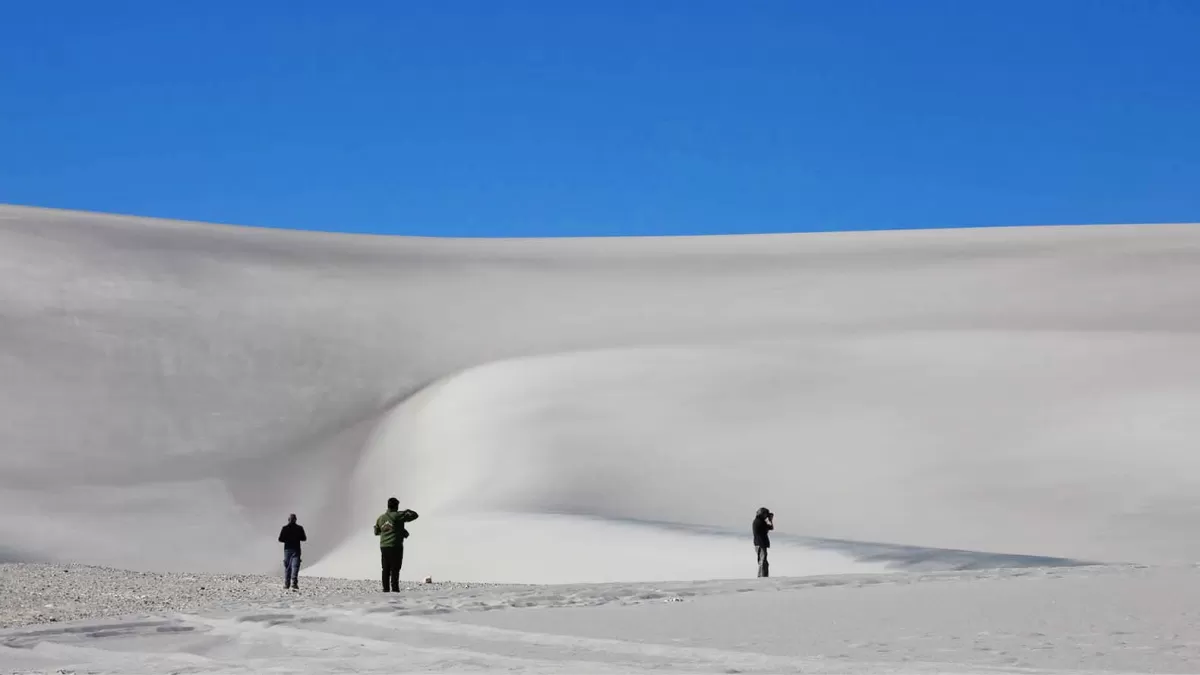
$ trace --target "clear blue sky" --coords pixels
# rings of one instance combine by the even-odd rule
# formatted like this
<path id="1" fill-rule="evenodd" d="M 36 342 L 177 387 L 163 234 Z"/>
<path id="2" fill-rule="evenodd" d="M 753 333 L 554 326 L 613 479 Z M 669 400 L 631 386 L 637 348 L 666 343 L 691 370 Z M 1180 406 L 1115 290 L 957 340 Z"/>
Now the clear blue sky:
<path id="1" fill-rule="evenodd" d="M 1109 222 L 1200 221 L 1200 2 L 1193 0 L 756 0 L 752 2 L 692 0 L 353 2 L 278 0 L 182 2 L 14 1 L 0 4 L 0 202 L 278 227 L 457 236 L 524 236 L 709 233 Z"/>

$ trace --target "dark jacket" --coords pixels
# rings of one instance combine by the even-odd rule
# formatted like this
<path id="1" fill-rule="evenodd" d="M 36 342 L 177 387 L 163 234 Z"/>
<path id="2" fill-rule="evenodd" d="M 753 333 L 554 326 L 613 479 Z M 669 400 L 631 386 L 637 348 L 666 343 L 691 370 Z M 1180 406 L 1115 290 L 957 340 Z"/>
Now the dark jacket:
<path id="1" fill-rule="evenodd" d="M 300 542 L 306 541 L 306 535 L 303 527 L 298 524 L 286 524 L 281 530 L 278 541 L 283 543 L 285 550 L 293 550 L 299 552 L 302 548 Z"/>
<path id="2" fill-rule="evenodd" d="M 374 534 L 380 537 L 380 548 L 403 547 L 404 540 L 409 534 L 404 524 L 415 520 L 419 517 L 417 513 L 409 509 L 401 510 L 393 510 L 389 510 L 377 518 L 374 528 Z"/>
<path id="3" fill-rule="evenodd" d="M 770 543 L 769 533 L 773 528 L 773 524 L 764 517 L 758 516 L 753 520 L 752 528 L 754 543 L 754 547 L 770 548 Z"/>

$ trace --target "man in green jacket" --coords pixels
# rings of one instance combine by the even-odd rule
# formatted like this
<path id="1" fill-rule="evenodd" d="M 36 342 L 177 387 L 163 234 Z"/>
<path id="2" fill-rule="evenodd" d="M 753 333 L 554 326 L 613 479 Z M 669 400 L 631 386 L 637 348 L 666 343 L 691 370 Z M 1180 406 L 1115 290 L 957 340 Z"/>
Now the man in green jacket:
<path id="1" fill-rule="evenodd" d="M 383 592 L 399 592 L 399 574 L 402 566 L 404 549 L 404 541 L 409 535 L 404 524 L 418 519 L 418 513 L 407 509 L 399 511 L 399 500 L 392 496 L 387 503 L 387 511 L 376 519 L 373 533 L 380 538 Z"/>

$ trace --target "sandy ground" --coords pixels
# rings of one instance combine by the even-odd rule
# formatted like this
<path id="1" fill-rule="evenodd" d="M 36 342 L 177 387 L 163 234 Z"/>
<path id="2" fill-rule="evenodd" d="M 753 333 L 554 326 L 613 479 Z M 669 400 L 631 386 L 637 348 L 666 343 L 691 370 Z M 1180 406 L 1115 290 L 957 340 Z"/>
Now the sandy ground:
<path id="1" fill-rule="evenodd" d="M 7 672 L 33 670 L 83 673 L 172 672 L 208 673 L 453 672 L 688 672 L 692 673 L 1063 672 L 1200 673 L 1200 568 L 1123 566 L 828 577 L 759 580 L 548 586 L 411 587 L 391 598 L 345 589 L 333 594 L 283 593 L 245 605 L 229 595 L 186 611 L 150 611 L 128 616 L 0 630 L 0 663 Z"/>
<path id="2" fill-rule="evenodd" d="M 306 576 L 301 579 L 303 587 L 295 590 L 283 589 L 282 576 L 167 573 L 142 572 L 73 564 L 60 565 L 9 563 L 0 565 L 0 628 L 28 625 L 60 623 L 89 619 L 158 612 L 184 612 L 236 605 L 251 607 L 293 602 L 334 603 L 350 599 L 360 601 L 382 593 L 378 582 Z M 401 585 L 406 597 L 420 597 L 490 587 L 483 584 L 440 581 L 434 584 L 407 581 Z"/>

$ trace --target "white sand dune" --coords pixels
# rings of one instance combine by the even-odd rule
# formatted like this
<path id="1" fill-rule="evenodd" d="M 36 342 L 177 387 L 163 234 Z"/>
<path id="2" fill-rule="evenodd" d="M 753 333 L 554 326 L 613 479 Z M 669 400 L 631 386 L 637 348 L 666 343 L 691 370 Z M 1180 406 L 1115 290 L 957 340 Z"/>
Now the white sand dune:
<path id="1" fill-rule="evenodd" d="M 436 240 L 305 233 L 2 206 L 0 229 L 0 557 L 13 560 L 71 560 L 139 569 L 273 572 L 279 565 L 274 535 L 287 512 L 296 511 L 312 533 L 305 569 L 329 575 L 372 577 L 377 564 L 370 524 L 392 494 L 423 515 L 414 525 L 405 575 L 483 580 L 564 582 L 740 576 L 754 572 L 746 534 L 754 508 L 769 504 L 779 515 L 778 573 L 869 571 L 881 566 L 850 551 L 786 545 L 786 535 L 1112 562 L 1182 563 L 1200 557 L 1200 416 L 1200 228 L 1190 225 L 1021 228 L 728 237 L 573 240 Z M 742 539 L 645 525 L 637 520 L 724 529 Z"/>
<path id="2" fill-rule="evenodd" d="M 0 630 L 0 668 L 100 672 L 454 672 L 497 669 L 526 672 L 1197 672 L 1200 514 L 1200 228 L 1192 224 L 654 239 L 466 241 L 314 234 L 0 206 L 0 561 L 70 561 L 167 572 L 277 572 L 277 529 L 292 510 L 309 529 L 305 574 L 373 579 L 378 561 L 370 526 L 389 495 L 418 511 L 403 577 L 573 585 L 444 591 L 333 603 L 282 595 L 278 602 Z M 789 579 L 753 580 L 747 521 L 760 504 L 779 514 L 773 570 Z M 1073 568 L 1079 561 L 1154 564 Z M 66 591 L 21 589 L 27 600 Z M 928 578 L 912 570 L 961 570 Z"/>

